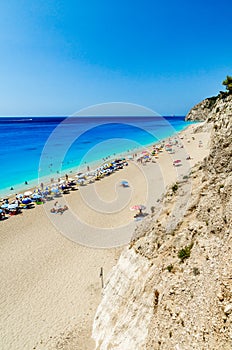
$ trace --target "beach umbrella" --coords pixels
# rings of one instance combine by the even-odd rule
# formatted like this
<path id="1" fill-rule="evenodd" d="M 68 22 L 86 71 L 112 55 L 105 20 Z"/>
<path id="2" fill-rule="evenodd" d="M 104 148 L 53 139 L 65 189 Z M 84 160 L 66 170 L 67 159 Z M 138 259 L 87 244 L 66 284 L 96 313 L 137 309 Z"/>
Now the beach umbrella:
<path id="1" fill-rule="evenodd" d="M 121 181 L 121 185 L 125 187 L 129 187 L 129 183 L 126 181 Z"/>
<path id="2" fill-rule="evenodd" d="M 176 160 L 172 163 L 177 164 L 181 163 L 181 160 Z"/>
<path id="3" fill-rule="evenodd" d="M 77 182 L 80 184 L 84 184 L 85 180 L 83 179 L 79 179 Z"/>
<path id="4" fill-rule="evenodd" d="M 66 180 L 62 179 L 59 181 L 59 184 L 62 184 L 66 182 Z"/>
<path id="5" fill-rule="evenodd" d="M 0 207 L 3 209 L 4 209 L 8 208 L 9 204 L 4 204 Z"/>
<path id="6" fill-rule="evenodd" d="M 22 198 L 22 203 L 25 204 L 30 204 L 32 202 L 30 198 L 24 198 L 23 200 Z"/>
<path id="7" fill-rule="evenodd" d="M 24 192 L 25 197 L 26 196 L 28 196 L 32 195 L 32 192 L 31 191 L 28 191 Z"/>
<path id="8" fill-rule="evenodd" d="M 143 205 L 135 205 L 131 207 L 130 210 L 137 210 L 142 211 L 140 210 L 144 210 L 147 208 Z"/>
<path id="9" fill-rule="evenodd" d="M 85 178 L 85 174 L 84 173 L 80 173 L 82 174 L 78 174 L 74 176 L 78 178 L 78 179 L 82 179 Z"/>
<path id="10" fill-rule="evenodd" d="M 55 193 L 59 193 L 59 189 L 57 188 L 53 188 L 52 187 L 51 192 Z"/>
<path id="11" fill-rule="evenodd" d="M 17 197 L 15 198 L 23 198 L 23 194 L 19 194 L 15 196 Z"/>
<path id="12" fill-rule="evenodd" d="M 9 205 L 8 204 L 8 209 L 16 209 L 18 206 L 18 204 L 14 203 Z"/>
<path id="13" fill-rule="evenodd" d="M 75 177 L 80 178 L 85 176 L 85 174 L 81 172 L 79 172 L 79 174 L 78 172 L 76 176 L 75 174 Z"/>
<path id="14" fill-rule="evenodd" d="M 41 194 L 35 194 L 31 197 L 34 199 L 40 199 L 41 198 Z"/>
<path id="15" fill-rule="evenodd" d="M 43 193 L 42 191 L 42 195 L 47 196 L 49 193 L 48 189 L 47 191 L 46 189 Z"/>

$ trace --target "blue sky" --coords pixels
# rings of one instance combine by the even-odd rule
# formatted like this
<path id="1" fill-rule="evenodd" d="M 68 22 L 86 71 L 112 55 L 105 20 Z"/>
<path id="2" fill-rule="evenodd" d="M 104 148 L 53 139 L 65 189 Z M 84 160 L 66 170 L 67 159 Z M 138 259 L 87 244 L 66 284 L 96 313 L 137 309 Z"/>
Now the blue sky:
<path id="1" fill-rule="evenodd" d="M 220 2 L 212 0 L 164 0 L 118 1 L 102 0 L 97 1 L 63 0 L 7 0 L 0 3 L 0 115 L 70 115 L 81 109 L 98 103 L 123 102 L 140 104 L 163 115 L 184 115 L 196 103 L 223 90 L 221 83 L 227 74 L 232 75 L 232 50 L 231 39 L 232 35 L 231 22 L 232 4 L 231 0 Z"/>

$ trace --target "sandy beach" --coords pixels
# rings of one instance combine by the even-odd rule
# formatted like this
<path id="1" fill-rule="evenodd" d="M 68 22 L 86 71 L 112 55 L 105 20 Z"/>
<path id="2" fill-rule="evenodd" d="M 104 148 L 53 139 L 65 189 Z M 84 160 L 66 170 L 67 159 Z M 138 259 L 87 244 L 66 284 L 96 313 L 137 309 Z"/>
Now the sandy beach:
<path id="1" fill-rule="evenodd" d="M 101 298 L 101 281 L 99 274 L 102 266 L 105 280 L 108 273 L 115 264 L 123 248 L 129 241 L 135 227 L 138 223 L 133 217 L 135 213 L 129 208 L 136 204 L 144 204 L 146 208 L 145 212 L 149 214 L 152 207 L 168 185 L 174 183 L 188 173 L 193 165 L 204 158 L 209 152 L 209 132 L 194 133 L 194 129 L 199 125 L 192 125 L 178 135 L 184 147 L 173 147 L 176 153 L 170 154 L 164 151 L 154 163 L 150 162 L 143 165 L 133 160 L 129 161 L 129 166 L 95 183 L 83 186 L 60 199 L 60 205 L 67 204 L 69 210 L 62 215 L 50 214 L 50 208 L 54 205 L 53 201 L 30 210 L 25 210 L 21 214 L 0 222 L 1 265 L 0 274 L 2 285 L 0 296 L 1 310 L 0 329 L 0 348 L 5 350 L 54 349 L 75 350 L 94 350 L 94 343 L 91 339 L 91 331 L 94 315 Z M 123 180 L 129 181 L 129 188 L 122 188 L 119 183 Z M 172 162 L 177 159 L 182 160 L 182 166 L 174 167 Z M 78 225 L 85 227 L 85 231 L 81 230 Z M 192 158 L 186 161 L 188 155 Z"/>

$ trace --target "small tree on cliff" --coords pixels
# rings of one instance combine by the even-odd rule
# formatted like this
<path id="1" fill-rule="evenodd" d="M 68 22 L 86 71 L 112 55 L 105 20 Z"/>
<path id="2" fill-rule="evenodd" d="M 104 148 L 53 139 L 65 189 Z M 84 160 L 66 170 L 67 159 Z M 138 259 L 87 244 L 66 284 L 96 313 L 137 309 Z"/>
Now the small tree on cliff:
<path id="1" fill-rule="evenodd" d="M 232 76 L 227 76 L 225 80 L 224 80 L 222 84 L 226 86 L 226 88 L 228 91 L 228 93 L 232 93 Z"/>

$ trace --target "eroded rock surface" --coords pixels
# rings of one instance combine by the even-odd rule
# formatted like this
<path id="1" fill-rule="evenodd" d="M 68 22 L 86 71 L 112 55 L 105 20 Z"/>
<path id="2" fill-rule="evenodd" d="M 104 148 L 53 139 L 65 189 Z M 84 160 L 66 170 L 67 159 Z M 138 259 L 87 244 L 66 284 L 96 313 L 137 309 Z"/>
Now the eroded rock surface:
<path id="1" fill-rule="evenodd" d="M 226 350 L 232 349 L 232 235 L 231 224 L 232 202 L 232 134 L 232 95 L 216 100 L 210 108 L 207 101 L 191 110 L 191 118 L 208 119 L 203 127 L 207 128 L 208 123 L 212 123 L 210 155 L 201 163 L 195 166 L 186 182 L 178 183 L 178 189 L 174 194 L 170 187 L 162 200 L 162 209 L 158 217 L 154 215 L 148 218 L 135 233 L 130 245 L 123 253 L 118 263 L 112 272 L 104 292 L 103 300 L 99 306 L 93 326 L 93 336 L 97 343 L 96 349 L 101 350 L 115 349 L 120 350 L 156 350 L 221 349 Z M 180 197 L 186 200 L 187 210 L 183 212 L 183 217 L 173 224 L 175 217 L 172 213 Z M 190 187 L 185 185 L 191 183 Z"/>

